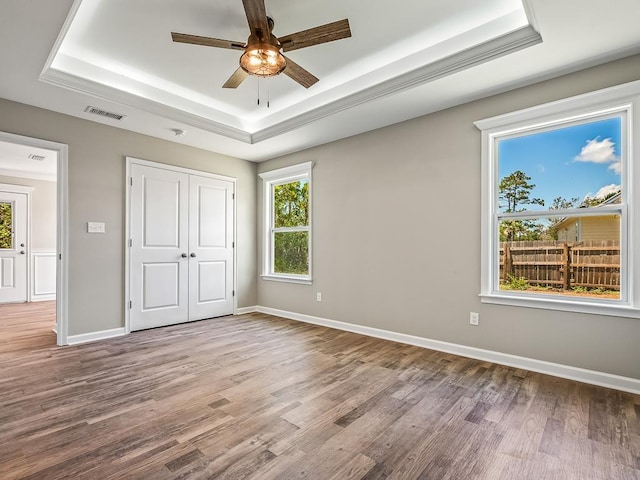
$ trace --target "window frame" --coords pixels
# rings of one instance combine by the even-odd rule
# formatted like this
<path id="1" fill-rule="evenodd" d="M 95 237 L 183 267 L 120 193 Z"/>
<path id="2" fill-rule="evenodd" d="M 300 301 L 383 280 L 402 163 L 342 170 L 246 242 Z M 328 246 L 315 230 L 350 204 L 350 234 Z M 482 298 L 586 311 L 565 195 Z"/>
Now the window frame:
<path id="1" fill-rule="evenodd" d="M 263 221 L 262 270 L 261 279 L 304 284 L 312 284 L 312 174 L 313 162 L 307 162 L 261 173 L 259 175 L 262 180 L 263 196 Z M 280 185 L 296 181 L 306 179 L 308 183 L 308 225 L 300 227 L 275 227 L 274 196 L 274 187 Z M 274 271 L 274 238 L 276 233 L 283 232 L 293 232 L 296 231 L 308 231 L 308 262 L 309 270 L 307 275 L 278 273 Z"/>
<path id="2" fill-rule="evenodd" d="M 477 121 L 475 125 L 481 132 L 481 173 L 482 177 L 481 220 L 481 290 L 479 295 L 482 302 L 495 304 L 628 317 L 640 318 L 640 254 L 634 252 L 630 245 L 640 243 L 640 80 L 621 85 Z M 622 204 L 598 207 L 597 212 L 578 209 L 515 212 L 510 214 L 500 213 L 497 191 L 499 182 L 497 154 L 499 141 L 517 136 L 594 121 L 618 115 L 622 115 L 621 130 L 621 152 L 622 168 L 621 172 Z M 621 286 L 620 299 L 603 299 L 499 290 L 499 243 L 498 222 L 506 217 L 524 218 L 556 216 L 557 212 L 574 213 L 584 216 L 615 212 L 621 214 L 621 261 Z"/>

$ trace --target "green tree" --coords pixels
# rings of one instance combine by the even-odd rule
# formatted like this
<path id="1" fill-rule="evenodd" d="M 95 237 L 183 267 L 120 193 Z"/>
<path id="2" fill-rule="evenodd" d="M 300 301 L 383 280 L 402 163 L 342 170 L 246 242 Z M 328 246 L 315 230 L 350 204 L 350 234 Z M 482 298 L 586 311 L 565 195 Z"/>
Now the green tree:
<path id="1" fill-rule="evenodd" d="M 563 197 L 555 197 L 549 210 L 560 210 L 574 208 L 578 205 L 580 201 L 578 197 L 574 197 L 570 199 L 566 199 Z M 547 236 L 556 241 L 558 239 L 558 235 L 557 226 L 560 222 L 564 220 L 564 217 L 553 217 L 548 220 L 549 224 L 547 231 Z"/>
<path id="2" fill-rule="evenodd" d="M 532 178 L 528 176 L 523 172 L 518 170 L 502 178 L 499 184 L 499 200 L 503 203 L 499 206 L 509 213 L 526 210 L 518 207 L 522 206 L 531 205 L 535 204 L 544 206 L 544 200 L 539 198 L 531 198 L 530 195 L 536 184 L 529 183 Z"/>
<path id="3" fill-rule="evenodd" d="M 0 248 L 5 249 L 12 248 L 12 205 L 9 203 L 0 203 Z"/>
<path id="4" fill-rule="evenodd" d="M 543 239 L 545 235 L 545 227 L 536 220 L 505 220 L 500 223 L 499 229 L 500 237 L 500 241 L 530 241 Z"/>
<path id="5" fill-rule="evenodd" d="M 553 201 L 551 206 L 548 208 L 551 210 L 556 210 L 573 208 L 577 206 L 579 201 L 579 197 L 574 197 L 568 200 L 563 197 L 556 197 Z"/>
<path id="6" fill-rule="evenodd" d="M 274 186 L 274 205 L 275 227 L 296 227 L 308 225 L 309 205 L 309 198 L 308 191 L 309 185 L 307 181 L 296 181 L 288 183 Z"/>
<path id="7" fill-rule="evenodd" d="M 274 186 L 274 227 L 286 229 L 274 233 L 274 269 L 275 273 L 308 274 L 309 270 L 308 251 L 309 238 L 307 230 L 288 230 L 300 227 L 307 227 L 309 223 L 309 185 L 307 181 L 297 181 Z"/>
<path id="8" fill-rule="evenodd" d="M 510 213 L 522 211 L 526 210 L 525 206 L 532 205 L 539 205 L 544 206 L 544 200 L 539 198 L 532 198 L 531 193 L 535 186 L 535 184 L 530 183 L 531 177 L 527 176 L 523 171 L 518 170 L 502 178 L 499 184 L 499 196 L 500 206 L 505 212 Z M 537 240 L 541 238 L 544 228 L 537 221 L 531 220 L 507 220 L 500 223 L 500 241 L 528 240 Z"/>

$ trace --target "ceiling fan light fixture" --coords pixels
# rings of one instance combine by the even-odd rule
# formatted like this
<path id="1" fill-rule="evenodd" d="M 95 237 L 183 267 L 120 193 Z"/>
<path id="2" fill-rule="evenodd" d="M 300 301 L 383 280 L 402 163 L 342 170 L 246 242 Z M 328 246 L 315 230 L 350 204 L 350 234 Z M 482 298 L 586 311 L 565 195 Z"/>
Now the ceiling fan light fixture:
<path id="1" fill-rule="evenodd" d="M 234 41 L 175 32 L 171 32 L 172 40 L 176 42 L 236 50 L 244 50 L 239 61 L 240 65 L 221 87 L 228 89 L 236 89 L 249 75 L 260 77 L 270 77 L 283 73 L 305 88 L 313 86 L 319 79 L 282 53 L 351 37 L 351 32 L 348 19 L 336 21 L 294 33 L 278 38 L 273 34 L 274 20 L 266 14 L 265 0 L 242 0 L 250 32 L 248 39 L 245 43 Z"/>
<path id="2" fill-rule="evenodd" d="M 277 46 L 266 43 L 257 43 L 248 46 L 243 54 L 240 58 L 240 65 L 242 69 L 251 75 L 266 77 L 274 76 L 279 74 L 286 68 L 286 60 Z"/>

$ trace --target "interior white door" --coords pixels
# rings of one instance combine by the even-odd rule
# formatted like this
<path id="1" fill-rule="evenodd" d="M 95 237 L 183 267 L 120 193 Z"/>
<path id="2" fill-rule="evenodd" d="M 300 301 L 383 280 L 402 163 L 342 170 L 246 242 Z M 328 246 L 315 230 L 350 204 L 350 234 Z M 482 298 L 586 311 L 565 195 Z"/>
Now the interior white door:
<path id="1" fill-rule="evenodd" d="M 28 211 L 27 194 L 0 191 L 0 303 L 15 302 L 27 302 L 27 239 Z"/>
<path id="2" fill-rule="evenodd" d="M 234 182 L 133 163 L 131 167 L 130 206 L 130 327 L 131 331 L 233 314 L 234 257 L 233 252 L 233 198 Z"/>
<path id="3" fill-rule="evenodd" d="M 130 233 L 131 239 L 130 250 L 130 330 L 138 330 L 184 322 L 188 317 L 189 308 L 188 301 L 189 262 L 188 249 L 189 176 L 183 173 L 133 164 L 131 168 L 130 215 Z"/>
<path id="4" fill-rule="evenodd" d="M 195 320 L 233 314 L 233 190 L 234 184 L 230 181 L 190 175 L 189 253 L 189 278 L 189 320 Z"/>

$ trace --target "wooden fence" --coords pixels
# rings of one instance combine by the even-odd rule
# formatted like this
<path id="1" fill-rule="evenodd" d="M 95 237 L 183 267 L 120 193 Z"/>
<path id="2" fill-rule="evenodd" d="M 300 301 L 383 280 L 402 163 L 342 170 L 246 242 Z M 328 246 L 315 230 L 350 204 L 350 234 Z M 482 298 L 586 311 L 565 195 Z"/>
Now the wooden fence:
<path id="1" fill-rule="evenodd" d="M 525 278 L 529 284 L 553 287 L 568 290 L 575 286 L 613 290 L 620 290 L 620 241 L 607 240 L 603 241 L 584 241 L 571 243 L 555 241 L 536 241 L 500 242 L 500 279 L 504 282 L 508 282 L 510 278 Z"/>

